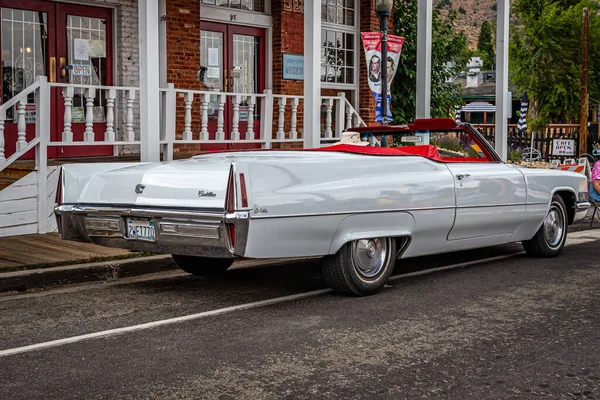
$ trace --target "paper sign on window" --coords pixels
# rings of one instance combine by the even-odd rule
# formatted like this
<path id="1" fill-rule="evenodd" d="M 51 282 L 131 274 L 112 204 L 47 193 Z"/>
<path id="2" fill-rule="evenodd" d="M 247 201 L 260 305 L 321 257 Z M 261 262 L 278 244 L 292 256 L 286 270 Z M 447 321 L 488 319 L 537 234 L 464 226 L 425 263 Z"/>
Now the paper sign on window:
<path id="1" fill-rule="evenodd" d="M 106 56 L 106 50 L 105 41 L 101 40 L 88 40 L 88 46 L 89 54 L 88 54 L 90 58 L 105 58 Z"/>
<path id="2" fill-rule="evenodd" d="M 219 65 L 219 49 L 217 48 L 208 48 L 208 66 L 211 67 L 218 67 Z"/>
<path id="3" fill-rule="evenodd" d="M 73 47 L 74 55 L 74 60 L 88 61 L 89 59 L 89 43 L 87 39 L 74 39 Z"/>

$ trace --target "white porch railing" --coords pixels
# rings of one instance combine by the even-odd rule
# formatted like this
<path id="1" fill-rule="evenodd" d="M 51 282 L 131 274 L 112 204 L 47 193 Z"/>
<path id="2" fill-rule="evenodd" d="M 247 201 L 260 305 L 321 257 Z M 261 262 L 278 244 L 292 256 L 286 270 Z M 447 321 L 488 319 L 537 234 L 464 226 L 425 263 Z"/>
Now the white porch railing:
<path id="1" fill-rule="evenodd" d="M 35 149 L 35 166 L 37 174 L 38 233 L 46 233 L 47 191 L 46 180 L 48 165 L 48 148 L 74 146 L 113 146 L 115 156 L 119 154 L 119 147 L 140 146 L 147 140 L 149 132 L 139 132 L 139 87 L 89 86 L 58 83 L 48 83 L 46 77 L 38 77 L 37 81 L 15 97 L 0 106 L 0 172 L 29 152 Z M 264 148 L 304 142 L 303 121 L 303 96 L 273 94 L 269 89 L 259 94 L 246 94 L 175 89 L 171 83 L 167 88 L 161 90 L 161 124 L 159 132 L 163 160 L 173 160 L 174 146 L 184 144 L 252 144 Z M 343 130 L 365 124 L 342 92 L 336 96 L 322 96 L 322 109 L 320 138 L 323 144 L 339 140 Z M 29 122 L 27 114 L 28 98 L 35 98 L 35 123 Z M 61 95 L 54 97 L 62 100 L 51 117 L 51 97 L 57 93 Z M 51 135 L 51 125 L 57 126 L 57 134 Z M 7 121 L 8 110 L 13 110 L 12 120 Z"/>

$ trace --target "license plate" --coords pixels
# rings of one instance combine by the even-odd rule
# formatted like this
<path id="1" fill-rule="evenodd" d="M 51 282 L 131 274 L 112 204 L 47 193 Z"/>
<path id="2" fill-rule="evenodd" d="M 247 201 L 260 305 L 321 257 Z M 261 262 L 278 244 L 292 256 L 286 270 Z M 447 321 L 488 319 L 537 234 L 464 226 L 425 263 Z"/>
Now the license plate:
<path id="1" fill-rule="evenodd" d="M 145 219 L 127 218 L 127 236 L 129 239 L 133 239 L 151 241 L 155 241 L 156 239 L 154 221 Z"/>

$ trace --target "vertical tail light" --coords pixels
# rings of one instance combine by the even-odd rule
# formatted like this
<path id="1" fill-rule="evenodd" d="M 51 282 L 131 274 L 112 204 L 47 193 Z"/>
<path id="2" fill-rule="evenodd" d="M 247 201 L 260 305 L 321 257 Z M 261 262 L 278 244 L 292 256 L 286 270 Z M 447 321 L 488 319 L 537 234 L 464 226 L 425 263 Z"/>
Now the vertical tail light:
<path id="1" fill-rule="evenodd" d="M 245 177 L 243 173 L 238 174 L 240 178 L 241 196 L 241 205 L 244 209 L 248 207 L 248 201 L 247 194 Z"/>
<path id="2" fill-rule="evenodd" d="M 230 172 L 225 200 L 225 207 L 227 212 L 232 214 L 235 210 L 235 183 L 234 178 L 233 167 Z"/>
<path id="3" fill-rule="evenodd" d="M 235 186 L 234 171 L 233 166 L 230 171 L 227 187 L 227 190 L 225 200 L 225 206 L 227 213 L 235 213 Z M 226 228 L 230 245 L 232 250 L 235 248 L 235 225 L 230 223 L 225 223 Z"/>

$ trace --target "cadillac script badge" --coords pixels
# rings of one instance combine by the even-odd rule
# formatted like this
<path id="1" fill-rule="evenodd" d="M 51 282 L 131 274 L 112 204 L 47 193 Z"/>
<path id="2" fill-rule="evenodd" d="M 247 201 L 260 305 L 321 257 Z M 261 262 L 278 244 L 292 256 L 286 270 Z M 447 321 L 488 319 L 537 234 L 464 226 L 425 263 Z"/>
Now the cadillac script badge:
<path id="1" fill-rule="evenodd" d="M 216 197 L 216 194 L 214 192 L 201 190 L 198 193 L 198 197 Z"/>

